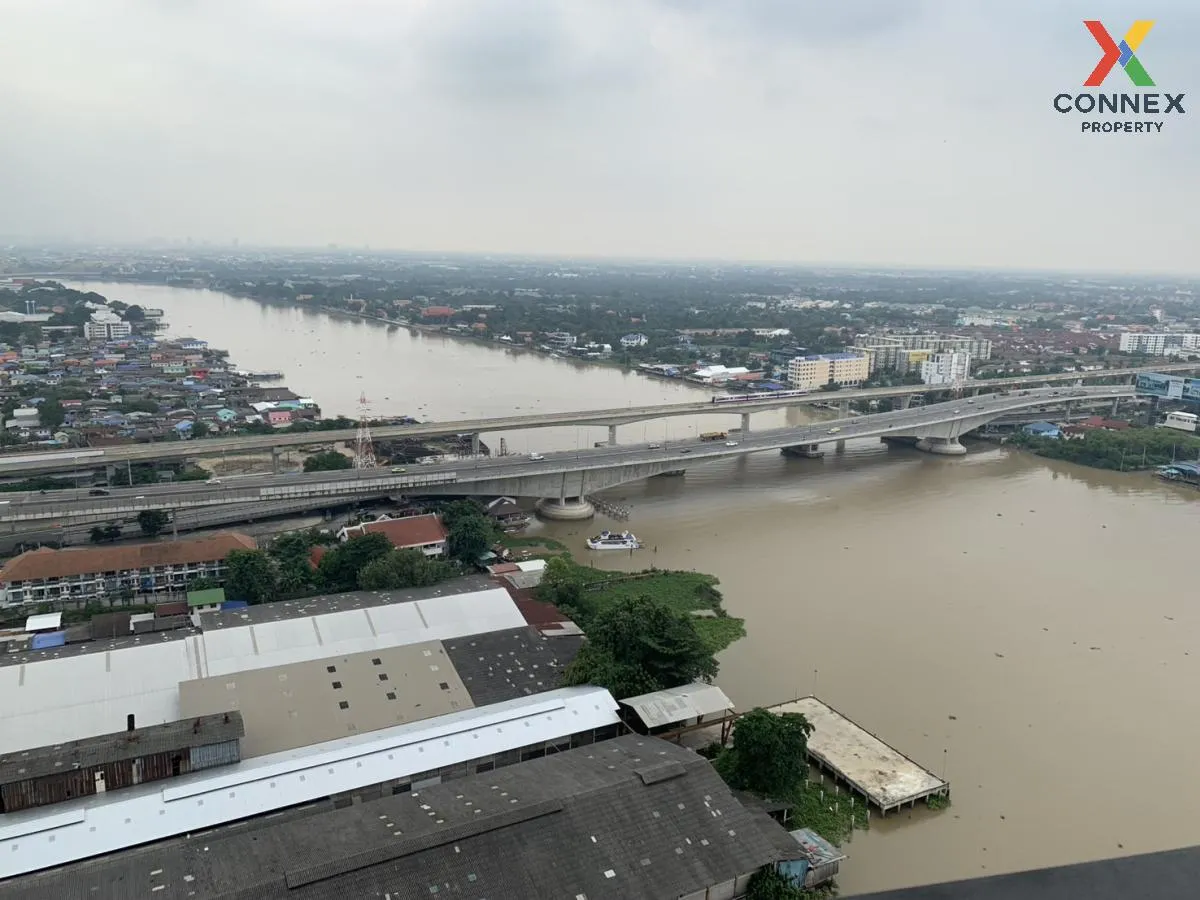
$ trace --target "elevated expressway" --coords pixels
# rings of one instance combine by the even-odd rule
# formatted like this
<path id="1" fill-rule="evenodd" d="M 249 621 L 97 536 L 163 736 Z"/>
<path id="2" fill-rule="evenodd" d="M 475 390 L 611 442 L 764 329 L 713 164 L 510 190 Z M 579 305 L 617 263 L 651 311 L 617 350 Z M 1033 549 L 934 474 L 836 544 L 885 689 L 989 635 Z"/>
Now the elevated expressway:
<path id="1" fill-rule="evenodd" d="M 862 390 L 818 391 L 806 395 L 718 404 L 708 400 L 675 404 L 538 414 L 408 425 L 372 426 L 374 438 L 429 438 L 463 434 L 480 435 L 559 426 L 608 426 L 610 444 L 616 443 L 618 426 L 658 419 L 685 416 L 724 414 L 743 416 L 743 427 L 752 412 L 835 402 L 847 410 L 851 402 L 900 397 L 905 406 L 911 396 L 949 393 L 946 386 L 913 385 Z M 132 445 L 111 448 L 0 455 L 0 478 L 160 460 L 180 459 L 262 452 L 279 452 L 291 446 L 327 445 L 356 439 L 353 429 L 204 439 Z M 1068 385 L 1080 380 L 1132 380 L 1138 373 L 1200 370 L 1196 363 L 1177 363 L 1148 368 L 1131 368 L 973 381 L 962 386 L 966 393 L 983 393 L 1046 385 Z"/>
<path id="2" fill-rule="evenodd" d="M 0 504 L 0 520 L 9 534 L 129 518 L 144 510 L 185 510 L 192 514 L 214 507 L 228 507 L 231 521 L 266 517 L 273 512 L 320 508 L 392 495 L 470 495 L 539 498 L 548 517 L 587 518 L 593 510 L 585 498 L 597 491 L 708 461 L 762 451 L 799 447 L 814 451 L 819 445 L 873 437 L 915 440 L 919 448 L 935 453 L 964 453 L 958 437 L 995 419 L 1030 407 L 1106 401 L 1134 395 L 1132 385 L 1068 388 L 1041 389 L 1009 394 L 992 394 L 878 414 L 854 416 L 800 426 L 737 434 L 736 440 L 707 442 L 691 439 L 652 444 L 618 445 L 532 456 L 483 457 L 443 464 L 411 466 L 402 472 L 385 469 L 242 477 L 215 484 L 193 482 L 114 489 L 106 496 L 92 496 L 86 489 L 6 494 Z"/>

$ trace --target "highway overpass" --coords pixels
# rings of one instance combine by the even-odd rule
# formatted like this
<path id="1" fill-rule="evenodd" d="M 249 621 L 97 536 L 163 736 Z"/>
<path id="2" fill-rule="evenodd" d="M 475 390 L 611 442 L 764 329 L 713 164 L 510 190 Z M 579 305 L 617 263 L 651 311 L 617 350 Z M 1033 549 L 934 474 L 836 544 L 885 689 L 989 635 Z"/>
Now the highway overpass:
<path id="1" fill-rule="evenodd" d="M 738 434 L 735 439 L 712 441 L 691 439 L 649 444 L 619 445 L 531 456 L 484 457 L 452 463 L 408 466 L 403 470 L 381 469 L 234 478 L 215 484 L 194 482 L 115 489 L 102 496 L 85 489 L 7 494 L 0 504 L 0 519 L 12 534 L 50 523 L 80 524 L 127 518 L 147 509 L 177 510 L 221 506 L 243 507 L 250 518 L 261 505 L 307 500 L 311 509 L 392 495 L 502 495 L 543 499 L 547 516 L 583 517 L 586 496 L 604 489 L 703 462 L 742 454 L 793 447 L 810 447 L 868 437 L 916 438 L 920 448 L 936 453 L 962 453 L 957 437 L 1007 414 L 1043 405 L 1104 400 L 1133 396 L 1132 385 L 1058 389 L 1040 389 L 1006 395 L 990 394 L 884 413 L 849 417 L 801 426 Z"/>
<path id="2" fill-rule="evenodd" d="M 371 427 L 374 438 L 428 438 L 462 434 L 484 434 L 559 426 L 609 426 L 611 443 L 615 442 L 617 426 L 678 416 L 723 414 L 747 416 L 755 412 L 795 406 L 872 400 L 949 392 L 946 386 L 915 385 L 862 390 L 818 391 L 807 395 L 720 404 L 707 400 L 676 404 L 555 413 L 533 413 L 526 415 L 435 423 Z M 104 448 L 0 456 L 0 478 L 148 461 L 270 451 L 292 446 L 322 445 L 355 440 L 353 429 L 189 440 Z M 1148 368 L 1134 368 L 965 382 L 963 389 L 966 393 L 987 392 L 1096 379 L 1131 379 L 1143 372 L 1193 371 L 1200 368 L 1200 364 L 1180 363 Z"/>

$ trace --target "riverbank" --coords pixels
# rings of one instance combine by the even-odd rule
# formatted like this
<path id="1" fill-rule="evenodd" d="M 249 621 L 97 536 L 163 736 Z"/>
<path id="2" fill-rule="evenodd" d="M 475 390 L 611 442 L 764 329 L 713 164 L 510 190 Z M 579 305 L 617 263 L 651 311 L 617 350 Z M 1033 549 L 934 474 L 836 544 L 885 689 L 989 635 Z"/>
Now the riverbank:
<path id="1" fill-rule="evenodd" d="M 1163 428 L 1132 428 L 1121 431 L 1094 429 L 1086 432 L 1080 438 L 1061 438 L 1041 437 L 1020 432 L 1011 436 L 1006 445 L 1021 448 L 1041 457 L 1069 462 L 1093 468 L 1126 472 L 1147 470 L 1179 461 L 1200 459 L 1200 439 L 1184 432 Z"/>

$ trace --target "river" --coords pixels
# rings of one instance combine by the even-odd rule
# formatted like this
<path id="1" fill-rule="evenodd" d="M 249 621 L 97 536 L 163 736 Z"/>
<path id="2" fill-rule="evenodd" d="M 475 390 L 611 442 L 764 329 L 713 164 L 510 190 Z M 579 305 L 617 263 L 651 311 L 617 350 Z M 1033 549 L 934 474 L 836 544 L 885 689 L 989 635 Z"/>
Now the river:
<path id="1" fill-rule="evenodd" d="M 693 568 L 718 575 L 730 614 L 746 617 L 749 636 L 722 654 L 720 683 L 742 709 L 814 693 L 952 783 L 953 804 L 948 810 L 903 812 L 854 835 L 840 881 L 845 894 L 1200 844 L 1200 780 L 1192 776 L 1200 732 L 1200 619 L 1189 561 L 1200 513 L 1195 491 L 1155 482 L 1149 474 L 1117 474 L 1040 461 L 1018 452 L 978 445 L 964 458 L 941 458 L 864 441 L 821 460 L 791 460 L 765 453 L 696 468 L 682 478 L 654 479 L 609 492 L 633 510 L 631 526 L 649 546 L 632 560 L 620 553 L 596 558 L 604 566 Z M 94 283 L 82 286 L 110 297 L 166 310 L 173 334 L 191 333 L 229 351 L 240 367 L 284 370 L 287 384 L 333 412 L 353 413 L 362 390 L 380 413 L 447 419 L 537 409 L 585 409 L 694 399 L 699 390 L 598 366 L 582 365 L 195 290 Z M 606 435 L 596 428 L 510 435 L 510 450 L 583 446 Z M 534 527 L 567 542 L 580 557 L 590 524 L 550 523 Z M 755 415 L 755 428 L 802 421 L 803 412 Z M 663 423 L 650 423 L 645 434 L 663 436 Z"/>

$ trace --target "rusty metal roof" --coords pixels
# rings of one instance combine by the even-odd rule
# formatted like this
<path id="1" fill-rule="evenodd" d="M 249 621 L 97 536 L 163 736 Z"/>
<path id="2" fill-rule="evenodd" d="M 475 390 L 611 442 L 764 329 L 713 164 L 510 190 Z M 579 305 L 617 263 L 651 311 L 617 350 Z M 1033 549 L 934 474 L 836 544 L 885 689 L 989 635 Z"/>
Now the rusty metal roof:
<path id="1" fill-rule="evenodd" d="M 9 784 L 48 776 L 75 769 L 85 768 L 167 752 L 225 742 L 243 737 L 245 732 L 240 712 L 204 716 L 68 742 L 0 755 L 0 784 Z"/>

